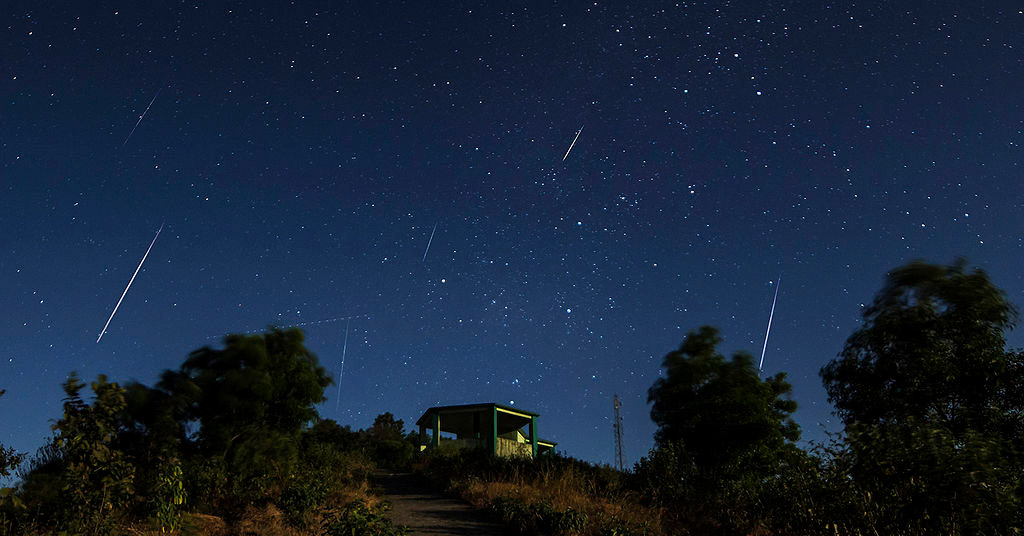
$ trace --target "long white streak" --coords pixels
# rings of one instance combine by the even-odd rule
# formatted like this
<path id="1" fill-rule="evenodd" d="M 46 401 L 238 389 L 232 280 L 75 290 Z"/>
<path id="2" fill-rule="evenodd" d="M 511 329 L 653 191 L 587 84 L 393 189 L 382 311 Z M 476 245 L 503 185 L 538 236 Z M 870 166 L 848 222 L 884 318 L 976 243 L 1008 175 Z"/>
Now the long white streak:
<path id="1" fill-rule="evenodd" d="M 164 224 L 162 223 L 153 240 L 147 249 L 137 268 L 121 296 L 98 337 L 96 342 L 99 343 L 102 337 L 105 333 L 113 317 L 118 309 L 134 280 L 141 268 L 164 226 Z"/>
<path id="2" fill-rule="evenodd" d="M 314 326 L 346 320 L 361 318 L 369 318 L 370 314 L 360 314 L 358 315 L 344 316 L 318 320 L 302 322 L 278 326 L 275 327 L 289 328 L 294 327 Z M 261 329 L 254 329 L 238 332 L 231 332 L 234 334 L 243 334 L 245 335 L 265 332 L 267 328 L 263 328 Z M 225 335 L 212 335 L 205 338 L 208 340 L 220 339 Z"/>
<path id="3" fill-rule="evenodd" d="M 350 316 L 338 317 L 320 320 L 303 322 L 289 325 L 284 327 L 300 327 L 310 325 L 316 325 L 344 320 L 349 320 L 359 318 L 368 317 L 368 314 L 362 314 Z M 251 330 L 244 333 L 254 333 L 261 330 Z"/>
<path id="4" fill-rule="evenodd" d="M 765 340 L 759 365 L 759 370 L 763 370 L 763 365 L 767 344 L 777 299 L 778 295 L 779 287 L 781 283 L 781 271 L 776 283 L 776 287 L 766 332 Z"/>
<path id="5" fill-rule="evenodd" d="M 163 85 L 156 93 L 147 107 L 131 131 L 124 141 L 122 145 L 125 146 L 127 142 L 134 133 L 148 111 L 163 88 Z"/>
<path id="6" fill-rule="evenodd" d="M 346 351 L 347 353 L 347 343 L 349 331 L 349 324 L 350 323 L 346 322 L 346 329 L 344 342 L 343 347 L 343 354 L 341 360 L 341 364 L 338 379 L 338 386 L 336 398 L 336 414 L 340 405 L 341 383 L 343 373 Z"/>
<path id="7" fill-rule="evenodd" d="M 583 129 L 583 128 L 582 124 L 581 127 L 578 131 L 573 141 L 567 151 L 563 157 L 563 162 L 565 161 L 575 144 Z"/>
<path id="8" fill-rule="evenodd" d="M 423 256 L 423 258 L 421 262 L 425 262 L 426 257 L 430 247 L 435 231 L 436 231 L 437 223 L 435 223 Z"/>

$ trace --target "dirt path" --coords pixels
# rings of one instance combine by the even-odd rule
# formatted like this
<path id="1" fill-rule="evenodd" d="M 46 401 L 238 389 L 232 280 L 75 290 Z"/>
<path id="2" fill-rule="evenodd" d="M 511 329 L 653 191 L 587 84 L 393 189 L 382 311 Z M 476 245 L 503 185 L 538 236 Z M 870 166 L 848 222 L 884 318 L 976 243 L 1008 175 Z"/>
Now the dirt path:
<path id="1" fill-rule="evenodd" d="M 514 533 L 504 526 L 491 522 L 481 513 L 465 503 L 436 492 L 414 475 L 407 473 L 398 474 L 379 474 L 374 477 L 375 484 L 381 488 L 384 498 L 392 503 L 391 519 L 395 524 L 409 527 L 411 536 L 429 536 L 444 535 L 467 536 L 512 536 Z"/>

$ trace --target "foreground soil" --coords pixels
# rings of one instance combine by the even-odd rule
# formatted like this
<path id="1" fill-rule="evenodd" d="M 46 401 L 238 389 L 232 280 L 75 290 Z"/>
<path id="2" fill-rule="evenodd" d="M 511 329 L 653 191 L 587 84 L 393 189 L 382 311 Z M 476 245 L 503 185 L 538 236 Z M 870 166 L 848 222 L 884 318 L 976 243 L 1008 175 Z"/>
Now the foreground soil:
<path id="1" fill-rule="evenodd" d="M 391 502 L 393 508 L 389 514 L 394 524 L 408 526 L 411 536 L 435 536 L 439 535 L 476 536 L 510 536 L 514 534 L 508 527 L 492 522 L 481 512 L 461 501 L 444 495 L 431 488 L 425 481 L 410 473 L 378 474 L 374 476 L 374 484 L 379 487 L 382 498 Z"/>

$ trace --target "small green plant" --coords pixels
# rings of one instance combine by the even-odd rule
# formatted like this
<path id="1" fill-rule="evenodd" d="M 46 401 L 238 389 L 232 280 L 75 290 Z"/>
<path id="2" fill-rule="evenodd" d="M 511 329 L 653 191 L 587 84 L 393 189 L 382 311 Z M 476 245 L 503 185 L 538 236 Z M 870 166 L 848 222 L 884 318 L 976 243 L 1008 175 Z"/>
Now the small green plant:
<path id="1" fill-rule="evenodd" d="M 158 481 L 155 495 L 152 500 L 155 502 L 156 518 L 162 532 L 173 532 L 181 528 L 181 511 L 186 499 L 186 493 L 184 488 L 183 473 L 180 462 L 175 459 L 164 465 L 163 469 Z"/>
<path id="2" fill-rule="evenodd" d="M 196 456 L 186 458 L 183 464 L 184 482 L 186 486 L 186 494 L 190 499 L 192 506 L 203 513 L 211 513 L 217 511 L 218 503 L 228 492 L 229 483 L 227 470 L 222 459 L 218 458 L 209 459 Z"/>
<path id="3" fill-rule="evenodd" d="M 557 536 L 581 534 L 586 528 L 588 518 L 585 513 L 570 507 L 563 511 L 556 509 L 550 502 L 528 503 L 522 499 L 511 497 L 498 497 L 489 504 L 488 509 L 495 517 L 508 524 L 518 527 L 521 532 L 525 533 Z"/>
<path id="4" fill-rule="evenodd" d="M 345 506 L 342 512 L 328 522 L 325 527 L 325 535 L 330 536 L 408 536 L 408 529 L 403 526 L 395 526 L 386 515 L 389 506 L 385 502 L 376 508 L 371 508 L 359 501 Z"/>
<path id="5" fill-rule="evenodd" d="M 487 506 L 490 513 L 503 522 L 511 524 L 517 524 L 526 517 L 527 506 L 525 502 L 521 499 L 510 497 L 497 497 Z"/>
<path id="6" fill-rule="evenodd" d="M 285 515 L 289 524 L 296 527 L 307 527 L 309 515 L 323 504 L 328 494 L 328 487 L 326 483 L 326 475 L 305 472 L 297 475 L 291 480 L 278 501 L 277 505 Z"/>

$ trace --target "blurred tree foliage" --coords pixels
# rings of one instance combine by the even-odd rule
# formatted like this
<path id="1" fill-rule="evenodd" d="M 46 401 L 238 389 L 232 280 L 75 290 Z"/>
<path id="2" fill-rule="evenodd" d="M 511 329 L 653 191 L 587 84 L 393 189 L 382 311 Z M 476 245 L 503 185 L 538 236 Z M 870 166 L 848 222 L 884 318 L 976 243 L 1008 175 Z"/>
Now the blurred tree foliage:
<path id="1" fill-rule="evenodd" d="M 658 426 L 655 438 L 659 446 L 679 443 L 696 466 L 709 467 L 730 463 L 754 450 L 762 450 L 767 454 L 799 439 L 799 426 L 789 417 L 796 408 L 796 402 L 787 398 L 792 389 L 783 372 L 762 380 L 750 354 L 738 352 L 729 360 L 715 350 L 721 339 L 716 328 L 704 325 L 698 331 L 689 333 L 680 348 L 666 355 L 663 362 L 665 376 L 657 380 L 649 391 L 648 401 L 652 403 L 651 417 Z"/>
<path id="2" fill-rule="evenodd" d="M 806 455 L 793 444 L 799 439 L 799 428 L 790 417 L 797 404 L 788 398 L 791 388 L 783 372 L 762 380 L 750 354 L 738 352 L 729 360 L 715 350 L 721 339 L 716 328 L 704 326 L 687 335 L 680 348 L 666 355 L 663 364 L 666 374 L 651 386 L 648 399 L 652 404 L 651 417 L 658 426 L 655 438 L 658 448 L 638 463 L 635 473 L 640 487 L 660 504 L 671 505 L 674 525 L 688 527 L 696 532 L 743 534 L 753 529 L 764 515 L 757 510 L 765 486 L 786 463 L 799 464 Z"/>
<path id="3" fill-rule="evenodd" d="M 395 419 L 394 415 L 389 412 L 385 412 L 376 417 L 372 426 L 369 431 L 370 435 L 375 439 L 380 440 L 402 440 L 406 434 L 404 430 L 404 421 L 400 419 Z"/>
<path id="4" fill-rule="evenodd" d="M 870 497 L 859 514 L 847 522 L 852 528 L 870 518 L 871 529 L 890 534 L 1009 534 L 1022 528 L 1022 446 L 1024 442 L 1024 362 L 1020 353 L 1006 350 L 1004 332 L 1014 326 L 1018 312 L 982 270 L 967 271 L 963 259 L 947 267 L 917 261 L 893 270 L 871 306 L 865 309 L 863 326 L 850 337 L 840 355 L 820 371 L 829 396 L 846 425 L 846 441 L 832 461 L 848 469 L 855 496 Z"/>
<path id="5" fill-rule="evenodd" d="M 5 478 L 10 476 L 11 472 L 24 461 L 25 455 L 17 452 L 12 448 L 5 447 L 0 443 L 0 478 Z M 4 395 L 6 391 L 0 388 L 0 398 Z"/>
<path id="6" fill-rule="evenodd" d="M 58 526 L 72 534 L 107 534 L 115 531 L 117 521 L 127 513 L 134 498 L 134 467 L 124 452 L 117 448 L 116 439 L 119 429 L 119 414 L 125 407 L 124 390 L 116 383 L 109 382 L 102 374 L 90 385 L 95 398 L 91 405 L 82 400 L 81 391 L 85 386 L 73 372 L 63 385 L 66 396 L 63 416 L 54 426 L 55 433 L 54 444 L 61 454 L 63 469 L 61 473 L 62 493 L 59 508 Z"/>
<path id="7" fill-rule="evenodd" d="M 331 380 L 312 352 L 304 347 L 302 330 L 294 328 L 287 330 L 273 329 L 262 335 L 230 335 L 225 340 L 225 348 L 219 350 L 205 347 L 191 353 L 179 370 L 165 372 L 158 387 L 165 392 L 182 427 L 194 422 L 199 428 L 191 437 L 202 456 L 223 458 L 231 467 L 260 465 L 293 457 L 295 441 L 303 427 L 318 417 L 315 405 L 325 400 L 323 393 Z"/>
<path id="8" fill-rule="evenodd" d="M 414 448 L 404 440 L 403 423 L 389 413 L 379 416 L 373 427 L 359 433 L 318 416 L 316 409 L 330 380 L 314 354 L 305 347 L 300 329 L 272 330 L 260 335 L 231 335 L 225 338 L 223 349 L 202 348 L 191 353 L 178 369 L 165 371 L 154 388 L 133 381 L 123 388 L 101 376 L 92 385 L 94 400 L 88 404 L 81 396 L 83 385 L 73 373 L 65 384 L 64 414 L 54 427 L 55 437 L 21 470 L 19 487 L 0 492 L 0 534 L 96 534 L 121 533 L 147 522 L 154 530 L 176 532 L 198 520 L 190 512 L 214 515 L 242 534 L 256 517 L 262 519 L 268 533 L 319 533 L 326 522 L 358 525 L 367 510 L 355 506 L 374 503 L 368 482 L 377 456 L 397 465 L 407 465 Z M 1 459 L 5 473 L 19 458 L 3 449 Z M 392 528 L 384 519 L 376 524 Z"/>
<path id="9" fill-rule="evenodd" d="M 965 261 L 959 260 L 949 267 L 915 262 L 889 272 L 886 284 L 863 314 L 864 324 L 848 340 L 840 355 L 822 369 L 821 374 L 830 399 L 846 425 L 904 424 L 910 422 L 940 426 L 956 434 L 978 429 L 1020 439 L 1023 432 L 1020 410 L 1024 403 L 1021 381 L 1024 364 L 1019 354 L 1006 351 L 1004 331 L 1013 327 L 1018 316 L 1015 308 L 982 270 L 965 271 Z"/>
<path id="10" fill-rule="evenodd" d="M 7 524 L 8 510 L 19 510 L 24 509 L 23 501 L 15 494 L 16 488 L 10 487 L 0 487 L 0 530 L 4 530 Z M 25 454 L 16 452 L 13 448 L 8 448 L 0 443 L 0 478 L 6 478 L 25 460 Z M 0 398 L 5 394 L 5 390 L 0 389 Z"/>
<path id="11" fill-rule="evenodd" d="M 367 439 L 370 450 L 370 455 L 375 462 L 381 466 L 390 469 L 404 470 L 408 469 L 418 445 L 418 435 L 405 433 L 403 420 L 397 419 L 388 411 L 376 417 L 372 426 L 362 432 Z"/>

